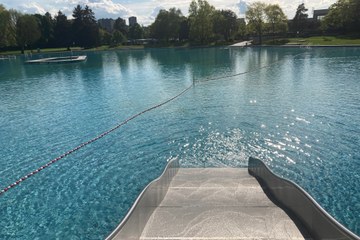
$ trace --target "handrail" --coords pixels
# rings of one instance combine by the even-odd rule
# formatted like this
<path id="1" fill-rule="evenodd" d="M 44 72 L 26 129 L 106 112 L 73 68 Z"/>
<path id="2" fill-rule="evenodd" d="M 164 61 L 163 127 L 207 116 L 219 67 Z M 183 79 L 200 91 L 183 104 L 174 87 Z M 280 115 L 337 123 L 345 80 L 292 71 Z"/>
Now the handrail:
<path id="1" fill-rule="evenodd" d="M 248 170 L 249 174 L 255 177 L 263 183 L 265 188 L 276 201 L 285 209 L 291 213 L 302 223 L 309 233 L 314 239 L 332 239 L 330 240 L 345 239 L 360 240 L 360 238 L 338 222 L 331 216 L 303 189 L 292 181 L 282 178 L 273 173 L 261 160 L 250 157 L 249 159 Z"/>
<path id="2" fill-rule="evenodd" d="M 165 196 L 168 190 L 170 183 L 172 179 L 176 174 L 179 168 L 179 163 L 178 159 L 172 159 L 166 166 L 161 176 L 149 183 L 140 194 L 130 209 L 127 214 L 121 222 L 116 228 L 105 240 L 118 239 L 125 239 L 129 240 L 134 239 L 139 239 L 146 224 L 151 215 L 155 209 L 161 202 Z"/>

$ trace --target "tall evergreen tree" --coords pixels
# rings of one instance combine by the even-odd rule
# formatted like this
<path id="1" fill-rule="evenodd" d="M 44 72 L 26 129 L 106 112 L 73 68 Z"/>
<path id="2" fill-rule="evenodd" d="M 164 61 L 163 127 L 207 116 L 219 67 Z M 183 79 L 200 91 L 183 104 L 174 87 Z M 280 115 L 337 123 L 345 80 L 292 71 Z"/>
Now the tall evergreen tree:
<path id="1" fill-rule="evenodd" d="M 73 44 L 79 46 L 83 46 L 83 36 L 84 28 L 83 11 L 82 7 L 79 5 L 78 5 L 74 8 L 73 12 L 72 17 L 73 15 L 72 30 L 72 38 Z"/>
<path id="2" fill-rule="evenodd" d="M 59 11 L 57 15 L 55 16 L 54 21 L 54 40 L 55 46 L 60 47 L 70 47 L 72 42 L 71 32 L 71 24 L 68 20 L 66 15 Z"/>
<path id="3" fill-rule="evenodd" d="M 38 19 L 39 29 L 40 27 L 41 36 L 37 43 L 38 46 L 41 47 L 50 47 L 50 44 L 52 44 L 54 39 L 54 25 L 53 20 L 50 13 L 46 12 L 45 15 L 35 14 L 34 16 Z"/>
<path id="4" fill-rule="evenodd" d="M 94 12 L 86 5 L 84 11 L 84 21 L 85 25 L 84 38 L 84 44 L 82 44 L 86 47 L 91 47 L 98 46 L 99 44 L 99 27 L 96 20 Z"/>
<path id="5" fill-rule="evenodd" d="M 74 43 L 79 46 L 87 48 L 97 46 L 99 43 L 99 29 L 94 13 L 87 5 L 83 9 L 80 5 L 76 5 L 78 6 L 74 8 L 73 15 L 73 27 Z"/>
<path id="6" fill-rule="evenodd" d="M 298 33 L 302 32 L 306 27 L 307 23 L 308 14 L 306 13 L 308 10 L 309 9 L 305 8 L 305 4 L 303 3 L 299 5 L 296 11 L 296 13 L 293 19 L 293 22 L 294 30 Z"/>

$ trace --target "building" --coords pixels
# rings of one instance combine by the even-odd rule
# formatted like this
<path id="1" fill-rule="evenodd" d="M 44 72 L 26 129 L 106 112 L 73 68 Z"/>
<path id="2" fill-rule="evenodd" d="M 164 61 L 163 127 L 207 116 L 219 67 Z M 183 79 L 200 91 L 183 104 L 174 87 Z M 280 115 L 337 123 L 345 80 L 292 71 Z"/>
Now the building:
<path id="1" fill-rule="evenodd" d="M 134 16 L 130 17 L 129 18 L 129 25 L 130 27 L 135 25 L 136 23 L 137 25 L 137 18 Z"/>
<path id="2" fill-rule="evenodd" d="M 114 28 L 114 26 L 115 20 L 110 18 L 111 19 L 99 19 L 98 22 L 101 28 L 102 28 L 108 31 L 108 32 L 112 32 Z"/>
<path id="3" fill-rule="evenodd" d="M 328 9 L 320 9 L 318 10 L 314 10 L 313 15 L 313 20 L 317 20 L 318 21 L 322 20 L 329 11 Z"/>

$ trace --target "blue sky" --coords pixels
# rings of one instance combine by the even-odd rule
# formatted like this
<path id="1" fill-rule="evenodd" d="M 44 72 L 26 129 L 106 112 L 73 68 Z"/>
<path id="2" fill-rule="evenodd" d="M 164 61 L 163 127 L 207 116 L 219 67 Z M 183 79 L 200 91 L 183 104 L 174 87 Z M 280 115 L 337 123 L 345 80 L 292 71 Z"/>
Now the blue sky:
<path id="1" fill-rule="evenodd" d="M 60 10 L 70 18 L 73 9 L 77 4 L 88 5 L 94 11 L 97 18 L 115 18 L 119 17 L 126 18 L 130 16 L 137 16 L 139 24 L 148 25 L 153 22 L 157 14 L 160 9 L 168 9 L 172 7 L 180 8 L 184 15 L 188 15 L 188 7 L 191 1 L 192 0 L 1 0 L 0 3 L 4 5 L 7 9 L 13 8 L 21 11 L 25 13 L 38 13 L 43 14 L 48 11 L 53 15 Z M 266 3 L 277 4 L 281 6 L 288 18 L 293 18 L 298 5 L 304 2 L 306 7 L 309 9 L 309 15 L 312 15 L 312 9 L 318 9 L 327 8 L 332 4 L 336 2 L 336 0 L 259 0 Z M 231 9 L 242 18 L 245 4 L 249 4 L 257 0 L 209 0 L 207 1 L 218 9 Z"/>

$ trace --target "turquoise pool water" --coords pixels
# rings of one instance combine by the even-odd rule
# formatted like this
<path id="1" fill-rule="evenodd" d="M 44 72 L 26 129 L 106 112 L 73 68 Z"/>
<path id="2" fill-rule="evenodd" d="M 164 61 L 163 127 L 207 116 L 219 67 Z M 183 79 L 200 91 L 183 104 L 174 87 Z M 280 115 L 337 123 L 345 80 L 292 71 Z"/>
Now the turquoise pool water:
<path id="1" fill-rule="evenodd" d="M 360 234 L 360 150 L 360 48 L 259 48 L 245 49 L 211 48 L 207 49 L 167 49 L 89 53 L 87 61 L 79 64 L 25 65 L 23 59 L 0 61 L 0 189 L 5 187 L 54 158 L 110 129 L 127 118 L 174 96 L 195 82 L 195 86 L 175 101 L 140 116 L 114 132 L 59 161 L 0 196 L 0 239 L 103 239 L 115 228 L 143 188 L 161 173 L 168 159 L 178 157 L 183 167 L 224 167 L 245 167 L 249 156 L 260 157 L 277 173 L 296 182 L 306 190 L 335 218 L 355 233 Z"/>

